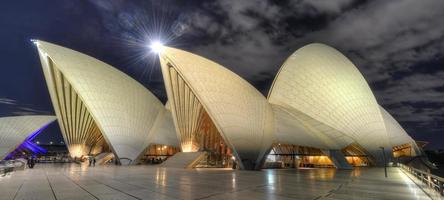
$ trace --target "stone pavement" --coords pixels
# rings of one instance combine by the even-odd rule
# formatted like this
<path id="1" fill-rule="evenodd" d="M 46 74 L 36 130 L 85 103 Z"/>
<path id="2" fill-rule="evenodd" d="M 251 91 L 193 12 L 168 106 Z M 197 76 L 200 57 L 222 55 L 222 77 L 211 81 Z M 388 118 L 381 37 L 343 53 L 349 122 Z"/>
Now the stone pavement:
<path id="1" fill-rule="evenodd" d="M 384 178 L 383 168 L 359 168 L 352 170 L 318 169 L 243 171 L 236 171 L 225 169 L 198 169 L 194 170 L 158 168 L 154 166 L 102 166 L 90 167 L 73 164 L 37 164 L 35 168 L 15 172 L 5 177 L 0 177 L 0 199 L 123 199 L 203 199 L 207 200 L 228 199 L 339 199 L 430 199 L 427 195 L 420 189 L 398 168 L 388 168 L 389 178 Z"/>

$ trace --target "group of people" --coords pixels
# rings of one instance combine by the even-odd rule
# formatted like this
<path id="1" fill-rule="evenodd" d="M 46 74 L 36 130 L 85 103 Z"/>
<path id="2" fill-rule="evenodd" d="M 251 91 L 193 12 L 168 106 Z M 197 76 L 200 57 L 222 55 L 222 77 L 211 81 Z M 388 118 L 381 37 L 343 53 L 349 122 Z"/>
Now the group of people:
<path id="1" fill-rule="evenodd" d="M 163 162 L 164 160 L 161 158 L 156 158 L 152 157 L 150 161 L 151 164 L 159 164 Z"/>
<path id="2" fill-rule="evenodd" d="M 33 168 L 36 162 L 36 159 L 32 157 L 29 157 L 27 160 L 27 164 L 28 168 Z"/>
<path id="3" fill-rule="evenodd" d="M 96 161 L 95 157 L 91 156 L 87 159 L 89 159 L 89 166 L 95 166 Z"/>

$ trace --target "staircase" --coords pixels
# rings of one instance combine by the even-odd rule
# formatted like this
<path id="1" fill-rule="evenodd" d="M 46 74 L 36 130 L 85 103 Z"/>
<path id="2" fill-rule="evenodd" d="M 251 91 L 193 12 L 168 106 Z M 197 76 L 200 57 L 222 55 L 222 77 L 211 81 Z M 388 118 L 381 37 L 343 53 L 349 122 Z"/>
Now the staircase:
<path id="1" fill-rule="evenodd" d="M 343 153 L 339 150 L 323 150 L 324 154 L 328 155 L 330 159 L 333 163 L 336 168 L 339 169 L 353 169 L 353 168 L 347 161 Z"/>
<path id="2" fill-rule="evenodd" d="M 100 165 L 105 164 L 105 162 L 113 158 L 114 158 L 114 154 L 109 152 L 103 152 L 95 156 L 96 162 L 96 164 Z"/>
<path id="3" fill-rule="evenodd" d="M 172 168 L 193 168 L 198 164 L 200 160 L 204 159 L 206 155 L 206 152 L 181 152 L 177 153 L 173 156 L 169 158 L 164 162 L 161 165 L 161 167 Z"/>

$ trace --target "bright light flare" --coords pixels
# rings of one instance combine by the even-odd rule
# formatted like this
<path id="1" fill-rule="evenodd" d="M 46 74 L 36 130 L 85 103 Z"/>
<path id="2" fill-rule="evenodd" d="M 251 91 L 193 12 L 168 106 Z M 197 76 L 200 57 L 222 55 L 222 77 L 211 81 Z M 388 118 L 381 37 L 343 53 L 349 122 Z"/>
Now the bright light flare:
<path id="1" fill-rule="evenodd" d="M 34 39 L 30 39 L 30 40 L 35 46 L 39 47 L 39 45 L 40 45 L 38 40 Z"/>
<path id="2" fill-rule="evenodd" d="M 153 52 L 158 54 L 162 53 L 165 47 L 160 41 L 154 41 L 150 46 L 150 47 L 152 51 Z"/>

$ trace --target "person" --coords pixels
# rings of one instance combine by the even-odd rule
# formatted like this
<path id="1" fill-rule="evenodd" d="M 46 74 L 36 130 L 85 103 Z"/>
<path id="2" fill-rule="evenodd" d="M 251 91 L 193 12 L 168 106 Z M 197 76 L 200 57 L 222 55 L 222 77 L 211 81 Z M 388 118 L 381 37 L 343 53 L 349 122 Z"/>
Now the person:
<path id="1" fill-rule="evenodd" d="M 28 168 L 31 168 L 31 157 L 28 157 L 27 160 L 27 164 Z"/>
<path id="2" fill-rule="evenodd" d="M 33 168 L 35 164 L 35 161 L 33 157 L 31 157 L 30 162 L 30 166 L 28 167 Z"/>
<path id="3" fill-rule="evenodd" d="M 237 169 L 237 165 L 236 161 L 233 160 L 233 164 L 232 169 Z"/>
<path id="4" fill-rule="evenodd" d="M 89 166 L 91 166 L 92 162 L 92 158 L 90 157 L 88 157 L 89 162 Z"/>
<path id="5" fill-rule="evenodd" d="M 94 168 L 95 166 L 96 160 L 94 156 L 92 161 L 93 163 Z"/>

